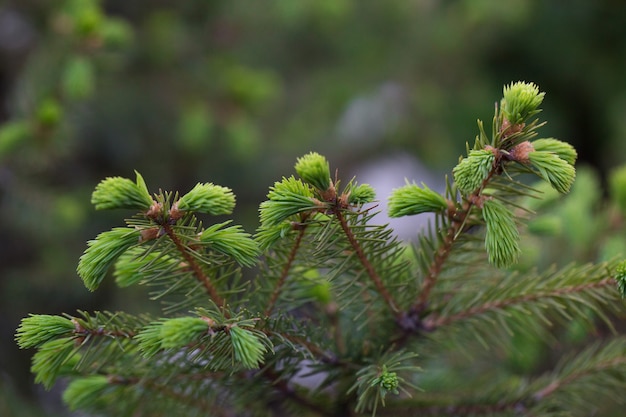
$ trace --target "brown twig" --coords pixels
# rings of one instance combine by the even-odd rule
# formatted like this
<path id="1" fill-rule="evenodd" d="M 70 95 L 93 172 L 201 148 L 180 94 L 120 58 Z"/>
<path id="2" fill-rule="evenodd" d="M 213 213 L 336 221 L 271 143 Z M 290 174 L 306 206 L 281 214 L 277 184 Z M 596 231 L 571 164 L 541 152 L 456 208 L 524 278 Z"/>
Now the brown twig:
<path id="1" fill-rule="evenodd" d="M 205 288 L 212 301 L 219 307 L 225 308 L 226 304 L 225 301 L 218 293 L 210 278 L 206 275 L 196 260 L 192 255 L 187 247 L 186 247 L 175 233 L 173 229 L 169 224 L 165 223 L 162 226 L 166 234 L 174 244 L 185 260 L 193 272 L 196 278 Z"/>
<path id="2" fill-rule="evenodd" d="M 281 291 L 283 287 L 294 260 L 301 244 L 303 237 L 305 233 L 306 227 L 302 226 L 299 230 L 296 240 L 291 250 L 287 261 L 283 267 L 281 274 L 273 292 L 267 307 L 264 313 L 265 318 L 269 316 L 274 308 Z"/>
<path id="3" fill-rule="evenodd" d="M 445 262 L 451 252 L 451 248 L 456 241 L 463 230 L 467 228 L 466 222 L 472 208 L 476 205 L 480 205 L 482 200 L 481 193 L 501 167 L 501 153 L 496 153 L 496 149 L 491 148 L 496 155 L 496 158 L 490 171 L 478 189 L 471 193 L 465 200 L 460 210 L 448 209 L 448 216 L 452 222 L 441 244 L 435 253 L 427 274 L 423 281 L 421 290 L 418 299 L 415 304 L 410 310 L 420 313 L 426 309 L 431 292 L 435 285 Z"/>
<path id="4" fill-rule="evenodd" d="M 397 305 L 393 298 L 383 283 L 381 278 L 365 254 L 361 246 L 354 235 L 347 222 L 339 206 L 334 208 L 334 213 L 339 222 L 343 231 L 355 252 L 359 260 L 364 267 L 366 272 L 385 301 L 394 315 L 399 318 L 401 314 Z"/>

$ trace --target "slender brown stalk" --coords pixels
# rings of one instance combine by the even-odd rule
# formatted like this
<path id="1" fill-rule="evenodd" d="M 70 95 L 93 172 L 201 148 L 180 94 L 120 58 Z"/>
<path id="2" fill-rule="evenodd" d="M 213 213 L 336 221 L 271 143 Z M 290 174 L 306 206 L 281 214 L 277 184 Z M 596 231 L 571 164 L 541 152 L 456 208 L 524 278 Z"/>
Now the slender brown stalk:
<path id="1" fill-rule="evenodd" d="M 340 209 L 337 207 L 334 211 L 335 216 L 339 221 L 342 228 L 357 256 L 359 260 L 364 267 L 366 272 L 385 301 L 394 315 L 399 319 L 401 314 L 395 301 L 384 285 L 381 278 L 365 254 L 361 246 L 354 235 Z"/>
<path id="2" fill-rule="evenodd" d="M 428 330 L 433 330 L 441 326 L 448 325 L 457 321 L 462 320 L 491 311 L 502 309 L 512 305 L 536 301 L 543 298 L 563 296 L 567 294 L 576 293 L 590 289 L 608 286 L 613 286 L 614 282 L 613 278 L 606 278 L 601 281 L 555 289 L 554 291 L 548 291 L 539 293 L 523 295 L 507 299 L 488 302 L 454 315 L 434 318 L 430 317 L 424 321 L 424 325 Z"/>
<path id="3" fill-rule="evenodd" d="M 291 250 L 287 261 L 283 267 L 281 274 L 273 292 L 267 307 L 265 310 L 264 316 L 268 318 L 274 308 L 278 298 L 281 292 L 287 277 L 300 246 L 305 233 L 306 227 L 302 226 L 299 230 L 296 240 Z"/>
<path id="4" fill-rule="evenodd" d="M 435 253 L 427 274 L 424 279 L 420 293 L 414 309 L 416 311 L 423 311 L 427 305 L 430 294 L 436 283 L 441 270 L 451 251 L 452 246 L 458 237 L 460 231 L 463 226 L 471 208 L 471 203 L 467 203 L 463 211 L 460 213 L 461 217 L 454 220 L 449 228 L 443 241 Z"/>
<path id="5" fill-rule="evenodd" d="M 488 184 L 500 168 L 500 157 L 497 156 L 493 166 L 487 176 L 483 181 L 480 187 L 468 196 L 461 209 L 457 211 L 452 208 L 448 210 L 448 215 L 452 222 L 443 241 L 435 253 L 427 274 L 423 281 L 421 290 L 418 299 L 411 310 L 418 312 L 422 312 L 427 306 L 430 294 L 436 283 L 444 264 L 451 252 L 451 248 L 458 238 L 460 234 L 466 226 L 466 221 L 474 205 L 481 201 L 481 195 L 482 191 Z"/>
<path id="6" fill-rule="evenodd" d="M 209 278 L 204 272 L 199 264 L 190 252 L 190 251 L 181 241 L 169 224 L 162 224 L 163 229 L 167 235 L 174 244 L 185 260 L 193 272 L 196 278 L 205 288 L 210 297 L 217 306 L 224 308 L 226 304 L 224 299 L 218 294 L 217 290 Z"/>

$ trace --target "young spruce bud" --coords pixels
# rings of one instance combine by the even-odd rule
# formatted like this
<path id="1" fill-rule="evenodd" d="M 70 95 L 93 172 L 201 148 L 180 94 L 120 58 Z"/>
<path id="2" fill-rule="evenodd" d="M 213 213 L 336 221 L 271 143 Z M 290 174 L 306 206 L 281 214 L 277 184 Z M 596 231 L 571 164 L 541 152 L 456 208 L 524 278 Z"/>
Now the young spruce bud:
<path id="1" fill-rule="evenodd" d="M 231 189 L 210 183 L 198 183 L 193 189 L 179 199 L 175 204 L 175 208 L 180 211 L 185 212 L 189 211 L 214 215 L 220 215 L 231 214 L 235 206 L 235 197 Z"/>
<path id="2" fill-rule="evenodd" d="M 109 177 L 99 183 L 92 194 L 91 201 L 97 210 L 106 209 L 115 209 L 119 208 L 141 210 L 147 210 L 152 206 L 153 202 L 142 176 L 136 170 L 136 184 L 128 179 L 120 177 Z"/>
<path id="3" fill-rule="evenodd" d="M 519 81 L 504 87 L 503 91 L 502 110 L 505 119 L 512 125 L 517 125 L 525 122 L 527 119 L 540 111 L 537 107 L 542 103 L 545 93 L 539 91 L 538 87 L 533 83 L 527 83 Z"/>
<path id="4" fill-rule="evenodd" d="M 376 198 L 375 190 L 368 184 L 360 184 L 351 188 L 349 193 L 348 202 L 356 205 L 360 204 L 364 204 L 372 202 Z"/>
<path id="5" fill-rule="evenodd" d="M 556 190 L 563 194 L 568 193 L 575 178 L 575 168 L 565 160 L 560 158 L 556 153 L 545 151 L 535 151 L 528 154 L 528 157 L 531 163 L 538 171 L 539 176 L 549 183 Z"/>
<path id="6" fill-rule="evenodd" d="M 267 349 L 266 347 L 255 334 L 236 325 L 229 328 L 229 333 L 231 338 L 235 359 L 248 369 L 258 369 L 262 362 L 263 356 Z"/>
<path id="7" fill-rule="evenodd" d="M 575 164 L 577 157 L 577 152 L 573 146 L 565 142 L 556 139 L 550 138 L 545 138 L 541 139 L 538 139 L 532 142 L 535 151 L 542 151 L 551 152 L 555 154 L 560 158 L 567 162 L 568 164 L 573 165 Z"/>
<path id="8" fill-rule="evenodd" d="M 504 268 L 514 264 L 517 260 L 520 253 L 519 240 L 520 240 L 519 233 L 514 220 L 513 214 L 500 201 L 493 199 L 484 200 L 482 211 L 483 217 L 486 224 L 486 230 L 485 245 L 490 263 L 499 268 Z"/>
<path id="9" fill-rule="evenodd" d="M 471 150 L 467 158 L 463 158 L 453 170 L 454 179 L 459 189 L 465 193 L 470 193 L 478 189 L 483 183 L 488 176 L 493 167 L 495 156 L 491 150 L 485 149 L 480 150 Z"/>
<path id="10" fill-rule="evenodd" d="M 438 193 L 430 189 L 422 182 L 422 189 L 416 184 L 407 184 L 404 186 L 393 190 L 392 194 L 389 198 L 388 212 L 391 217 L 399 217 L 409 215 L 414 215 L 427 212 L 439 212 L 447 209 L 447 202 L 445 198 Z"/>
<path id="11" fill-rule="evenodd" d="M 77 270 L 78 274 L 82 279 L 85 286 L 91 291 L 95 291 L 105 277 L 109 268 L 116 260 L 120 255 L 133 246 L 138 244 L 140 240 L 141 234 L 139 230 L 127 228 L 115 228 L 111 230 L 100 234 L 95 239 L 88 242 L 88 247 L 84 253 L 80 258 Z"/>
<path id="12" fill-rule="evenodd" d="M 22 319 L 21 323 L 17 330 L 16 337 L 16 341 L 21 349 L 38 346 L 58 336 L 71 334 L 75 328 L 74 323 L 69 319 L 65 317 L 52 315 L 39 315 L 31 314 L 29 317 Z"/>
<path id="13" fill-rule="evenodd" d="M 310 184 L 320 191 L 326 191 L 330 186 L 330 169 L 327 160 L 321 155 L 315 152 L 311 152 L 297 159 L 295 169 L 299 176 L 306 182 Z"/>

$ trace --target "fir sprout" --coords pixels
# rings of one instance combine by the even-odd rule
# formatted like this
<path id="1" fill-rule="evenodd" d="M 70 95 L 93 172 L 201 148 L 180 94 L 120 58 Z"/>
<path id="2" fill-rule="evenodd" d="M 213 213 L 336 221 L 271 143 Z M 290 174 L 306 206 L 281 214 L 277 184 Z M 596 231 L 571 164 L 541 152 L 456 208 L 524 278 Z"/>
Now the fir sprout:
<path id="1" fill-rule="evenodd" d="M 503 88 L 502 112 L 505 118 L 511 125 L 515 125 L 523 123 L 530 117 L 540 112 L 539 108 L 546 93 L 539 92 L 539 88 L 533 83 L 528 83 L 519 81 Z"/>
<path id="2" fill-rule="evenodd" d="M 242 266 L 252 266 L 256 264 L 259 253 L 259 248 L 257 244 L 251 237 L 251 235 L 243 231 L 242 227 L 238 225 L 222 228 L 230 222 L 223 222 L 225 223 L 216 224 L 204 230 L 200 237 L 200 241 L 214 251 L 222 253 L 231 257 Z"/>
<path id="3" fill-rule="evenodd" d="M 76 349 L 73 337 L 63 337 L 65 338 L 51 339 L 39 346 L 38 350 L 33 357 L 31 370 L 35 375 L 35 382 L 43 384 L 45 388 L 50 388 L 59 376 L 63 374 L 72 367 L 71 360 Z"/>
<path id="4" fill-rule="evenodd" d="M 167 320 L 161 323 L 160 331 L 161 345 L 163 349 L 177 348 L 182 347 L 191 343 L 198 339 L 204 332 L 205 335 L 209 328 L 209 324 L 201 318 L 197 317 L 180 317 Z"/>
<path id="5" fill-rule="evenodd" d="M 120 177 L 109 177 L 99 183 L 92 194 L 91 201 L 97 210 L 122 208 L 127 209 L 143 210 L 144 211 L 149 209 L 154 202 L 148 191 L 143 177 L 136 170 L 136 184 L 128 179 Z"/>
<path id="6" fill-rule="evenodd" d="M 16 339 L 20 348 L 29 348 L 38 346 L 50 340 L 62 335 L 66 335 L 72 333 L 76 327 L 70 319 L 64 317 L 51 315 L 38 315 L 32 314 L 27 318 L 23 319 L 17 330 Z"/>
<path id="7" fill-rule="evenodd" d="M 311 152 L 297 159 L 295 169 L 299 176 L 306 182 L 310 184 L 320 191 L 326 191 L 330 186 L 330 171 L 329 164 L 325 157 L 315 152 Z"/>
<path id="8" fill-rule="evenodd" d="M 447 208 L 447 202 L 445 198 L 438 193 L 430 189 L 423 182 L 421 188 L 416 184 L 408 184 L 394 190 L 389 198 L 389 204 L 388 209 L 390 217 L 399 217 L 409 215 L 414 215 L 427 212 L 441 212 Z"/>
<path id="9" fill-rule="evenodd" d="M 220 215 L 231 214 L 235 206 L 235 197 L 231 189 L 210 183 L 198 183 L 195 187 L 186 194 L 180 198 L 176 204 L 177 209 L 184 212 L 188 211 L 208 214 L 213 215 Z"/>
<path id="10" fill-rule="evenodd" d="M 375 190 L 368 184 L 360 184 L 355 186 L 354 186 L 349 189 L 349 195 L 348 200 L 350 204 L 358 205 L 373 202 L 376 197 Z"/>
<path id="11" fill-rule="evenodd" d="M 494 153 L 490 150 L 486 149 L 471 150 L 467 158 L 463 158 L 453 170 L 454 179 L 458 187 L 462 192 L 469 193 L 473 192 L 481 187 L 493 168 L 495 157 Z"/>
<path id="12" fill-rule="evenodd" d="M 258 244 L 261 250 L 265 250 L 272 246 L 275 242 L 286 237 L 289 233 L 293 231 L 293 227 L 290 221 L 284 221 L 278 224 L 269 226 L 270 225 L 263 225 L 258 228 L 256 233 L 254 237 Z"/>
<path id="13" fill-rule="evenodd" d="M 311 189 L 308 185 L 297 179 L 292 176 L 275 183 L 268 194 L 268 200 L 260 204 L 260 218 L 262 226 L 274 226 L 279 224 L 283 221 L 292 216 L 299 213 L 310 212 L 321 207 L 313 198 L 313 194 Z"/>
<path id="14" fill-rule="evenodd" d="M 229 333 L 231 338 L 235 359 L 242 364 L 245 368 L 252 369 L 258 369 L 262 362 L 264 353 L 267 351 L 267 347 L 262 343 L 258 336 L 251 331 L 235 325 L 229 328 Z"/>
<path id="15" fill-rule="evenodd" d="M 88 248 L 80 258 L 77 270 L 85 285 L 91 291 L 96 290 L 105 277 L 108 270 L 113 263 L 120 255 L 133 246 L 139 244 L 140 235 L 140 231 L 128 228 L 113 228 L 112 230 L 99 234 L 95 240 L 88 241 Z"/>
<path id="16" fill-rule="evenodd" d="M 514 264 L 517 260 L 520 252 L 519 243 L 519 233 L 517 229 L 513 215 L 500 201 L 493 199 L 487 199 L 483 204 L 482 211 L 486 226 L 485 246 L 487 251 L 490 263 L 499 268 L 504 268 Z"/>
<path id="17" fill-rule="evenodd" d="M 404 352 L 400 351 L 398 352 L 385 354 L 378 359 L 378 363 L 368 365 L 360 369 L 356 374 L 356 380 L 348 392 L 356 391 L 358 398 L 356 409 L 357 412 L 371 411 L 374 417 L 379 404 L 385 406 L 385 399 L 388 393 L 392 393 L 398 395 L 402 392 L 410 396 L 410 395 L 404 386 L 417 389 L 415 385 L 405 379 L 397 373 L 404 372 L 414 373 L 422 370 L 412 363 L 417 356 L 414 352 Z"/>
<path id="18" fill-rule="evenodd" d="M 575 177 L 575 168 L 565 160 L 560 158 L 557 154 L 545 151 L 537 151 L 529 153 L 528 157 L 533 166 L 538 170 L 538 174 L 555 189 L 562 194 L 568 193 Z"/>
<path id="19" fill-rule="evenodd" d="M 577 152 L 573 146 L 565 142 L 556 139 L 550 138 L 542 138 L 542 139 L 533 140 L 532 144 L 535 151 L 540 151 L 551 152 L 555 154 L 560 158 L 567 162 L 568 164 L 573 165 L 575 164 L 577 157 Z"/>

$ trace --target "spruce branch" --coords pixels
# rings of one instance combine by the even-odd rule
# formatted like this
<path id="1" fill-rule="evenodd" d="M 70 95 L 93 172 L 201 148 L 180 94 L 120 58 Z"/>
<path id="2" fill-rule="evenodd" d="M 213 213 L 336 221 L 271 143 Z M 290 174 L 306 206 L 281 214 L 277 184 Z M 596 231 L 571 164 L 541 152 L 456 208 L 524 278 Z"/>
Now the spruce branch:
<path id="1" fill-rule="evenodd" d="M 219 294 L 210 277 L 205 274 L 201 266 L 196 260 L 197 258 L 191 253 L 194 250 L 183 244 L 183 243 L 170 224 L 165 223 L 162 226 L 165 233 L 174 244 L 178 251 L 185 260 L 189 268 L 193 271 L 196 278 L 203 286 L 213 302 L 218 308 L 225 309 L 226 307 L 226 302 Z"/>
<path id="2" fill-rule="evenodd" d="M 379 274 L 369 260 L 362 247 L 357 240 L 352 231 L 340 207 L 335 206 L 334 210 L 334 214 L 338 221 L 353 250 L 354 250 L 359 261 L 365 269 L 368 276 L 374 284 L 377 290 L 383 298 L 388 306 L 391 312 L 399 319 L 401 312 L 395 300 L 385 286 Z"/>
<path id="3" fill-rule="evenodd" d="M 285 263 L 277 283 L 276 284 L 264 313 L 264 317 L 269 317 L 274 309 L 279 296 L 284 285 L 301 244 L 306 230 L 306 226 L 301 226 L 299 230 L 293 246 Z"/>
<path id="4" fill-rule="evenodd" d="M 461 322 L 471 322 L 473 327 L 477 330 L 479 321 L 487 325 L 493 317 L 510 317 L 512 312 L 517 311 L 523 313 L 516 318 L 527 320 L 531 318 L 541 320 L 550 325 L 555 313 L 559 314 L 564 320 L 570 320 L 573 315 L 584 317 L 588 308 L 612 328 L 612 323 L 603 311 L 613 306 L 608 302 L 617 300 L 617 291 L 615 291 L 615 280 L 610 274 L 611 264 L 580 266 L 570 265 L 558 271 L 549 271 L 543 274 L 529 273 L 523 276 L 516 274 L 504 274 L 491 280 L 488 285 L 481 285 L 479 289 L 457 292 L 441 310 L 426 317 L 423 322 L 424 328 L 431 331 Z"/>

